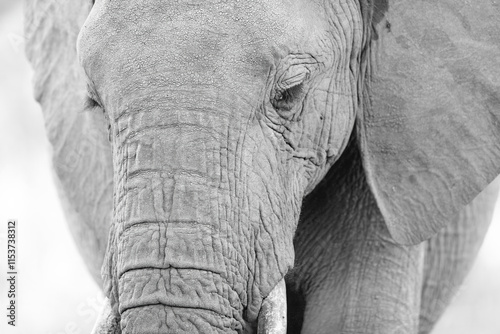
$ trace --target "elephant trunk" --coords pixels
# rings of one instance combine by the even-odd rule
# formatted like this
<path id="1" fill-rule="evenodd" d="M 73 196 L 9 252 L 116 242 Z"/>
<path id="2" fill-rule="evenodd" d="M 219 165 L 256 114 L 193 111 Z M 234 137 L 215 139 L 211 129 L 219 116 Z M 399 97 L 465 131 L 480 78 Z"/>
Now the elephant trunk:
<path id="1" fill-rule="evenodd" d="M 285 281 L 281 280 L 264 301 L 258 319 L 258 330 L 257 334 L 286 334 L 287 330 L 287 307 Z M 113 312 L 109 299 L 106 298 L 100 315 L 93 329 L 91 334 L 121 334 L 120 325 L 117 318 Z M 141 310 L 147 310 L 145 307 Z"/>
<path id="2" fill-rule="evenodd" d="M 123 247 L 120 252 L 118 285 L 119 311 L 121 318 L 122 333 L 151 333 L 162 332 L 185 333 L 235 333 L 243 328 L 244 322 L 241 318 L 241 304 L 239 296 L 228 281 L 228 276 L 222 260 L 217 267 L 215 260 L 222 253 L 207 251 L 219 242 L 212 236 L 209 228 L 196 226 L 197 222 L 145 222 L 130 228 L 124 232 L 119 248 Z"/>
<path id="3" fill-rule="evenodd" d="M 288 243 L 273 244 L 273 239 L 262 234 L 260 219 L 274 216 L 263 215 L 260 205 L 255 208 L 256 194 L 248 192 L 248 179 L 241 180 L 246 172 L 247 157 L 241 147 L 242 124 L 222 112 L 187 107 L 179 109 L 179 101 L 174 101 L 178 111 L 174 112 L 168 104 L 147 112 L 137 112 L 131 107 L 112 123 L 114 170 L 114 217 L 103 271 L 104 287 L 115 315 L 119 315 L 122 333 L 172 332 L 177 333 L 255 333 L 259 316 L 268 324 L 259 333 L 280 333 L 284 331 L 283 316 L 286 304 L 283 283 L 279 283 L 275 293 L 271 291 L 286 271 L 286 265 L 280 266 L 275 255 L 286 254 L 285 263 L 291 262 L 290 252 L 281 251 Z M 265 233 L 281 225 L 277 224 L 266 226 Z M 186 98 L 181 101 L 190 106 L 192 101 Z M 266 264 L 262 270 L 256 263 Z M 273 250 L 280 253 L 267 253 Z"/>
<path id="4" fill-rule="evenodd" d="M 244 332 L 247 325 L 242 316 L 246 300 L 245 277 L 245 263 L 237 246 L 237 234 L 232 232 L 226 205 L 228 201 L 227 186 L 222 185 L 219 165 L 220 137 L 211 125 L 215 114 L 185 111 L 176 113 L 170 112 L 154 112 L 125 115 L 112 126 L 118 134 L 114 137 L 115 201 L 114 220 L 110 238 L 106 264 L 103 268 L 105 288 L 116 313 L 120 313 L 120 326 L 123 333 L 151 333 L 164 332 L 187 333 L 229 333 Z"/>

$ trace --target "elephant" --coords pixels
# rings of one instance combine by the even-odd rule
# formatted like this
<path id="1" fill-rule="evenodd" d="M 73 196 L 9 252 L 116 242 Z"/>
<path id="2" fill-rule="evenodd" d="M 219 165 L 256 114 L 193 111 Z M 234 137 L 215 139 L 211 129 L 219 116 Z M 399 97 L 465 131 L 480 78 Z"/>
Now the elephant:
<path id="1" fill-rule="evenodd" d="M 93 333 L 429 333 L 451 300 L 471 266 L 487 230 L 499 189 L 500 149 L 500 7 L 496 1 L 439 0 L 176 0 L 87 1 L 30 0 L 25 7 L 26 54 L 33 67 L 35 98 L 42 106 L 47 134 L 53 148 L 54 177 L 71 232 L 92 276 L 101 286 L 108 300 Z"/>

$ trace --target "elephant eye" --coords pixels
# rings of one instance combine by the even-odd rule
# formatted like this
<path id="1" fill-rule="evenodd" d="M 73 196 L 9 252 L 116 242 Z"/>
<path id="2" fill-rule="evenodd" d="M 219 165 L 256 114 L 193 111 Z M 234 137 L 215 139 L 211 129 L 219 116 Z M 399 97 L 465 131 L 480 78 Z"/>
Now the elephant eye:
<path id="1" fill-rule="evenodd" d="M 101 107 L 99 103 L 95 100 L 92 98 L 88 96 L 86 96 L 84 103 L 84 109 L 87 110 L 92 110 L 96 108 Z"/>
<path id="2" fill-rule="evenodd" d="M 302 112 L 304 99 L 313 85 L 313 80 L 320 69 L 324 66 L 322 62 L 318 61 L 318 58 L 308 53 L 291 53 L 280 60 L 276 67 L 276 71 L 274 75 L 274 79 L 273 86 L 270 91 L 270 103 L 280 117 L 289 121 L 298 121 Z"/>
<path id="3" fill-rule="evenodd" d="M 304 90 L 302 82 L 298 84 L 287 89 L 281 91 L 277 91 L 271 101 L 272 105 L 277 109 L 283 111 L 289 111 L 293 108 L 297 101 L 299 101 L 303 95 Z"/>
<path id="4" fill-rule="evenodd" d="M 84 104 L 84 110 L 87 111 L 94 112 L 98 111 L 102 112 L 103 116 L 104 116 L 104 120 L 107 124 L 108 139 L 110 143 L 112 140 L 111 126 L 110 124 L 109 117 L 106 113 L 104 107 L 97 100 L 97 99 L 91 90 L 87 89 L 87 96 L 85 97 Z"/>
<path id="5" fill-rule="evenodd" d="M 273 94 L 270 101 L 272 105 L 282 117 L 290 120 L 298 109 L 299 109 L 300 103 L 304 97 L 306 92 L 306 86 L 305 81 L 307 80 L 309 72 L 305 71 L 299 71 L 302 69 L 296 68 L 283 74 L 277 83 Z"/>
<path id="6" fill-rule="evenodd" d="M 104 109 L 101 103 L 99 102 L 100 100 L 98 96 L 92 88 L 90 84 L 87 84 L 87 92 L 84 103 L 84 110 L 93 110 L 97 108 L 101 108 L 104 113 Z"/>

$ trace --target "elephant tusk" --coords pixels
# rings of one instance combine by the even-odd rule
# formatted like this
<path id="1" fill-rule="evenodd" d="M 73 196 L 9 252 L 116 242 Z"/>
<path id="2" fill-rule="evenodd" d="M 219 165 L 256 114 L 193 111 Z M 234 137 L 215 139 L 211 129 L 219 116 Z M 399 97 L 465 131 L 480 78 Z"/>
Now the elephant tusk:
<path id="1" fill-rule="evenodd" d="M 287 322 L 287 311 L 286 290 L 285 281 L 283 278 L 274 288 L 268 296 L 264 299 L 258 318 L 258 334 L 286 334 Z"/>
<path id="2" fill-rule="evenodd" d="M 91 334 L 119 334 L 121 333 L 119 325 L 119 320 L 115 315 L 112 309 L 111 304 L 108 298 L 105 298 L 104 304 L 100 314 L 99 315 L 93 328 Z"/>

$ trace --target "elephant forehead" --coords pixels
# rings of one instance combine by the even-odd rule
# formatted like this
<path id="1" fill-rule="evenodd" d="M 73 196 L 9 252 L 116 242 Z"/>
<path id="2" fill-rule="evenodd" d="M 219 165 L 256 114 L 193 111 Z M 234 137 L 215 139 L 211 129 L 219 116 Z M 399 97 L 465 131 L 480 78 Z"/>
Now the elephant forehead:
<path id="1" fill-rule="evenodd" d="M 303 20 L 292 20 L 288 8 L 269 1 L 264 1 L 252 3 L 243 1 L 165 1 L 157 0 L 124 2 L 107 0 L 96 3 L 80 34 L 79 43 L 80 59 L 87 73 L 91 72 L 94 81 L 115 81 L 119 78 L 113 76 L 138 78 L 142 76 L 151 79 L 158 75 L 168 74 L 172 84 L 214 84 L 209 81 L 224 79 L 236 73 L 240 75 L 265 76 L 274 60 L 276 49 L 288 47 L 290 38 L 296 38 L 307 29 L 297 28 Z"/>

